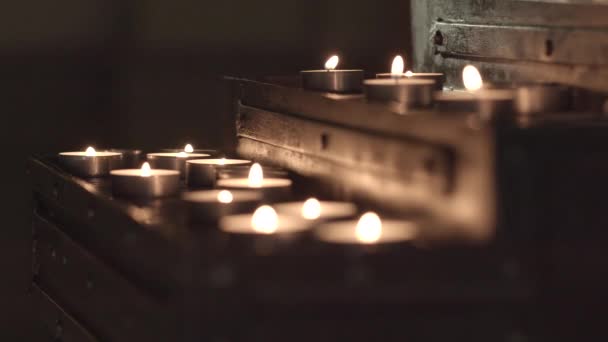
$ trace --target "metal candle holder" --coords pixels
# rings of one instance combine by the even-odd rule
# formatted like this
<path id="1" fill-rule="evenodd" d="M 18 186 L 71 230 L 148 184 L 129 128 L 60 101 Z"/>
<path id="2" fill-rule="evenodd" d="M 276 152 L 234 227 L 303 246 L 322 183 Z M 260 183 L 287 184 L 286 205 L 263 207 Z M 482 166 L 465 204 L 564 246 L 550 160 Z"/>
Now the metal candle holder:
<path id="1" fill-rule="evenodd" d="M 364 71 L 356 69 L 354 70 L 306 70 L 300 72 L 302 85 L 304 89 L 337 93 L 361 93 L 362 89 L 362 84 L 364 77 Z"/>
<path id="2" fill-rule="evenodd" d="M 173 196 L 179 192 L 180 184 L 180 175 L 178 171 L 174 170 L 166 170 L 156 169 L 150 170 L 149 176 L 141 176 L 141 169 L 123 169 L 121 170 L 115 170 L 111 171 L 112 188 L 112 192 L 115 196 L 122 197 L 146 199 L 153 198 Z"/>
<path id="3" fill-rule="evenodd" d="M 86 155 L 86 152 L 61 152 L 59 156 L 60 163 L 71 173 L 79 177 L 90 178 L 107 176 L 111 170 L 119 165 L 121 161 L 121 153 L 111 152 L 97 152 L 93 155 Z"/>
<path id="4" fill-rule="evenodd" d="M 442 73 L 414 73 L 409 72 L 405 73 L 396 75 L 391 73 L 384 73 L 376 74 L 376 78 L 382 79 L 391 78 L 415 79 L 432 80 L 435 84 L 435 90 L 441 91 L 443 87 L 445 80 L 445 75 Z"/>
<path id="5" fill-rule="evenodd" d="M 395 79 L 372 79 L 364 81 L 364 90 L 367 100 L 371 101 L 387 103 L 393 110 L 401 114 L 406 113 L 409 109 L 426 108 L 430 107 L 433 102 L 433 94 L 435 82 L 431 80 L 394 78 Z"/>
<path id="6" fill-rule="evenodd" d="M 247 165 L 251 164 L 251 161 L 238 159 L 195 159 L 186 161 L 186 182 L 189 187 L 214 187 L 218 177 L 219 170 L 229 170 L 234 167 Z"/>
<path id="7" fill-rule="evenodd" d="M 147 160 L 150 164 L 153 169 L 157 169 L 178 170 L 182 178 L 185 178 L 186 160 L 193 159 L 198 159 L 205 158 L 210 156 L 209 154 L 199 153 L 190 153 L 180 152 L 176 153 L 172 152 L 164 152 L 160 153 L 147 153 Z"/>
<path id="8" fill-rule="evenodd" d="M 216 222 L 220 218 L 229 215 L 252 211 L 258 206 L 262 199 L 262 195 L 258 192 L 254 191 L 239 191 L 213 190 L 204 190 L 185 193 L 181 198 L 188 204 L 189 212 L 189 217 L 192 222 L 211 223 Z"/>

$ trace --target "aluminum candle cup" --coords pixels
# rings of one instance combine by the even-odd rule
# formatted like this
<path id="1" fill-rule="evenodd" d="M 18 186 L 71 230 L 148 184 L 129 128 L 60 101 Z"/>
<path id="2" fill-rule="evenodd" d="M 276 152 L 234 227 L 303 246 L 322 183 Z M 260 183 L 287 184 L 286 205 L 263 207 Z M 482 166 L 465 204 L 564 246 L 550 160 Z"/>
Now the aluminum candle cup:
<path id="1" fill-rule="evenodd" d="M 337 93 L 361 93 L 364 76 L 364 70 L 306 70 L 300 72 L 302 84 L 302 87 L 305 89 Z"/>
<path id="2" fill-rule="evenodd" d="M 357 208 L 353 203 L 345 202 L 321 201 L 311 198 L 304 202 L 294 202 L 278 203 L 273 206 L 279 214 L 286 214 L 292 216 L 299 216 L 308 220 L 329 220 L 353 217 L 357 212 Z"/>
<path id="3" fill-rule="evenodd" d="M 239 165 L 226 168 L 222 168 L 217 170 L 218 175 L 218 179 L 239 178 L 247 178 L 250 170 L 250 166 L 237 166 Z M 271 178 L 286 178 L 290 175 L 286 170 L 279 168 L 274 167 L 264 166 L 264 176 Z"/>
<path id="4" fill-rule="evenodd" d="M 514 94 L 513 90 L 503 89 L 483 89 L 475 92 L 457 91 L 444 91 L 435 93 L 435 100 L 437 104 L 437 110 L 445 112 L 474 112 L 479 114 L 485 118 L 489 118 L 499 116 L 511 115 L 514 111 Z"/>
<path id="5" fill-rule="evenodd" d="M 193 159 L 197 159 L 209 157 L 209 154 L 199 153 L 188 153 L 181 151 L 183 152 L 172 152 L 150 153 L 147 154 L 147 160 L 150 164 L 153 169 L 159 169 L 178 170 L 182 178 L 185 178 L 186 160 Z"/>
<path id="6" fill-rule="evenodd" d="M 188 160 L 186 163 L 186 179 L 189 187 L 211 187 L 215 186 L 218 176 L 219 170 L 229 169 L 236 166 L 243 166 L 251 164 L 251 161 L 238 159 L 227 159 L 223 158 L 221 159 L 200 159 Z"/>
<path id="7" fill-rule="evenodd" d="M 217 182 L 217 188 L 226 189 L 231 191 L 236 190 L 252 190 L 260 192 L 265 202 L 275 202 L 285 200 L 290 197 L 292 182 L 290 179 L 280 178 L 265 178 L 259 183 L 255 185 L 247 178 L 230 178 L 226 179 L 219 179 Z"/>
<path id="8" fill-rule="evenodd" d="M 180 186 L 180 176 L 179 171 L 173 170 L 153 169 L 147 171 L 149 172 L 145 177 L 142 169 L 123 169 L 121 170 L 115 170 L 111 171 L 112 187 L 112 191 L 115 196 L 133 198 L 147 199 L 172 196 L 178 193 Z"/>
<path id="9" fill-rule="evenodd" d="M 262 195 L 258 192 L 252 191 L 239 191 L 217 190 L 205 190 L 185 193 L 181 198 L 188 203 L 190 221 L 197 222 L 208 223 L 217 222 L 218 219 L 225 216 L 240 213 L 253 211 L 259 204 L 262 199 Z"/>
<path id="10" fill-rule="evenodd" d="M 88 178 L 107 176 L 111 170 L 121 162 L 121 154 L 114 152 L 97 152 L 92 149 L 81 152 L 62 152 L 58 154 L 60 163 L 71 173 L 77 176 Z"/>
<path id="11" fill-rule="evenodd" d="M 109 152 L 113 152 L 120 153 L 122 156 L 118 166 L 112 169 L 127 169 L 136 168 L 142 165 L 143 159 L 143 153 L 141 150 L 133 149 L 110 149 Z"/>
<path id="12" fill-rule="evenodd" d="M 329 243 L 337 244 L 360 245 L 375 245 L 395 243 L 401 243 L 414 240 L 417 235 L 418 228 L 412 221 L 392 220 L 380 220 L 377 215 L 373 216 L 366 212 L 359 220 L 347 220 L 324 223 L 315 230 L 315 236 L 320 240 Z"/>
<path id="13" fill-rule="evenodd" d="M 524 115 L 533 115 L 551 112 L 563 112 L 571 109 L 571 92 L 569 87 L 556 84 L 538 84 L 534 85 L 526 85 L 518 87 L 515 91 L 515 107 L 518 113 Z"/>
<path id="14" fill-rule="evenodd" d="M 388 103 L 392 109 L 399 113 L 406 113 L 409 109 L 422 108 L 427 108 L 431 106 L 433 102 L 433 93 L 435 85 L 434 81 L 430 80 L 420 80 L 397 78 L 392 79 L 372 79 L 364 81 L 364 90 L 367 100 L 371 101 Z"/>
<path id="15" fill-rule="evenodd" d="M 278 235 L 292 234 L 304 232 L 308 230 L 312 227 L 312 222 L 301 218 L 287 215 L 277 214 L 272 207 L 266 206 L 261 206 L 253 213 L 227 216 L 219 220 L 219 226 L 222 231 L 232 234 L 249 235 L 263 235 L 267 236 Z"/>
<path id="16" fill-rule="evenodd" d="M 405 73 L 396 75 L 391 73 L 384 73 L 376 74 L 376 77 L 380 79 L 392 78 L 415 79 L 432 80 L 435 84 L 435 90 L 439 91 L 443 89 L 443 87 L 445 80 L 445 75 L 442 73 L 415 73 L 407 72 Z"/>

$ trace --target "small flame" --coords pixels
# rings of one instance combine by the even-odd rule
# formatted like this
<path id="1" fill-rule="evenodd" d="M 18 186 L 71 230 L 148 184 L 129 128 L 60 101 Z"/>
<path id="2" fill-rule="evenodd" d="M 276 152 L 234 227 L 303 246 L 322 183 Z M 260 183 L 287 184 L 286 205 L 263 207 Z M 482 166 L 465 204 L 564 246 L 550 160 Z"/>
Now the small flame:
<path id="1" fill-rule="evenodd" d="M 310 198 L 304 202 L 301 213 L 303 218 L 310 220 L 315 220 L 319 218 L 321 214 L 321 205 L 319 201 L 315 198 Z"/>
<path id="2" fill-rule="evenodd" d="M 410 70 L 409 70 L 405 72 L 405 76 L 408 77 L 412 77 L 414 75 L 412 71 Z"/>
<path id="3" fill-rule="evenodd" d="M 463 70 L 462 75 L 465 88 L 469 91 L 476 91 L 482 88 L 483 84 L 483 80 L 477 68 L 471 65 L 467 65 Z"/>
<path id="4" fill-rule="evenodd" d="M 339 62 L 339 57 L 336 55 L 334 55 L 327 60 L 325 64 L 325 69 L 328 70 L 334 70 L 337 66 Z"/>
<path id="5" fill-rule="evenodd" d="M 262 186 L 264 177 L 263 173 L 263 169 L 259 163 L 255 163 L 251 166 L 248 178 L 248 184 L 250 187 L 254 187 L 258 188 Z"/>
<path id="6" fill-rule="evenodd" d="M 226 190 L 223 190 L 219 192 L 217 196 L 217 200 L 221 203 L 227 204 L 232 202 L 233 200 L 233 195 L 230 191 Z"/>
<path id="7" fill-rule="evenodd" d="M 254 231 L 266 234 L 271 234 L 276 232 L 278 228 L 279 219 L 277 213 L 272 207 L 267 205 L 263 205 L 256 210 L 253 215 L 251 220 L 251 224 Z"/>
<path id="8" fill-rule="evenodd" d="M 382 234 L 382 223 L 379 217 L 376 213 L 372 212 L 367 212 L 361 216 L 356 226 L 356 237 L 360 242 L 365 243 L 373 243 L 377 242 L 380 238 Z"/>
<path id="9" fill-rule="evenodd" d="M 189 153 L 193 153 L 194 151 L 193 146 L 191 144 L 187 144 L 184 149 L 184 152 Z"/>
<path id="10" fill-rule="evenodd" d="M 394 76 L 399 76 L 403 75 L 404 67 L 404 59 L 399 55 L 397 55 L 393 60 L 391 70 L 391 75 Z"/>
<path id="11" fill-rule="evenodd" d="M 151 168 L 149 163 L 148 162 L 144 162 L 142 165 L 140 173 L 141 178 L 142 177 L 150 177 L 151 175 Z"/>
<path id="12" fill-rule="evenodd" d="M 188 154 L 186 152 L 182 151 L 178 153 L 177 156 L 179 158 L 187 158 L 188 156 Z"/>
<path id="13" fill-rule="evenodd" d="M 96 156 L 96 150 L 92 147 L 90 146 L 86 149 L 85 154 L 87 156 Z"/>
<path id="14" fill-rule="evenodd" d="M 222 166 L 226 164 L 226 158 L 221 158 L 219 161 L 219 165 L 223 165 Z"/>

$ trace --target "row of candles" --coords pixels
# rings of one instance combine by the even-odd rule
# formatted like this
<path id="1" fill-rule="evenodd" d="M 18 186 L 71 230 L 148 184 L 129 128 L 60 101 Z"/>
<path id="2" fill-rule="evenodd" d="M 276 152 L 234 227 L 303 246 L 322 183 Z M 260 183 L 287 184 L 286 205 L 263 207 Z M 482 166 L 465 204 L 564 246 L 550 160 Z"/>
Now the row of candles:
<path id="1" fill-rule="evenodd" d="M 113 196 L 134 199 L 149 199 L 176 196 L 180 193 L 183 179 L 188 187 L 196 190 L 182 193 L 181 199 L 189 205 L 191 218 L 195 221 L 216 224 L 223 231 L 230 234 L 254 234 L 258 235 L 297 234 L 311 230 L 322 241 L 341 244 L 377 244 L 409 241 L 414 238 L 416 230 L 413 222 L 400 220 L 383 220 L 374 212 L 363 213 L 358 220 L 352 220 L 358 213 L 357 207 L 351 202 L 320 201 L 313 197 L 303 202 L 283 202 L 289 199 L 292 183 L 284 170 L 270 167 L 263 168 L 260 164 L 241 159 L 212 158 L 210 154 L 195 151 L 189 143 L 182 151 L 154 153 L 148 153 L 141 168 L 118 168 L 125 152 L 97 151 L 91 146 L 84 151 L 58 153 L 60 162 L 69 172 L 82 177 L 110 177 Z"/>
<path id="2" fill-rule="evenodd" d="M 503 86 L 495 84 L 485 84 L 479 71 L 474 65 L 468 65 L 463 68 L 462 79 L 465 91 L 443 91 L 445 76 L 441 73 L 419 73 L 405 70 L 405 62 L 402 56 L 396 56 L 393 61 L 390 73 L 377 73 L 375 79 L 364 80 L 364 71 L 359 69 L 351 70 L 336 69 L 339 62 L 339 56 L 332 56 L 327 61 L 323 70 L 306 70 L 301 72 L 302 85 L 304 89 L 336 93 L 364 93 L 368 101 L 388 104 L 393 111 L 404 114 L 413 109 L 428 109 L 434 106 L 441 112 L 477 112 L 484 116 L 492 116 L 516 113 L 526 115 L 567 110 L 569 105 L 570 89 L 561 85 L 545 83 L 532 83 Z"/>

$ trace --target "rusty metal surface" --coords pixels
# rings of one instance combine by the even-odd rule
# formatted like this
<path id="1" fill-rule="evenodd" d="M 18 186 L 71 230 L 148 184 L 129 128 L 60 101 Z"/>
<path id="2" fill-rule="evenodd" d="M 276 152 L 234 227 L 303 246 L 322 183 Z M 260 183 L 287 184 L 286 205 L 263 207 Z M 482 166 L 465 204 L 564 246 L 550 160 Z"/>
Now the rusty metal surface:
<path id="1" fill-rule="evenodd" d="M 446 72 L 448 86 L 461 87 L 460 72 L 463 65 L 470 63 L 483 65 L 482 73 L 487 80 L 499 82 L 528 81 L 553 81 L 599 91 L 608 91 L 608 7 L 604 4 L 576 1 L 559 2 L 533 1 L 504 1 L 494 0 L 480 1 L 418 0 L 412 2 L 415 70 Z"/>

